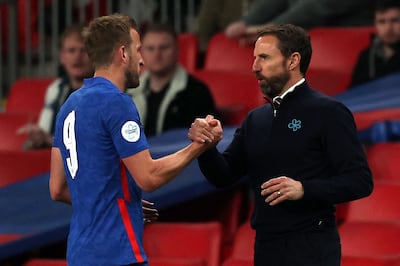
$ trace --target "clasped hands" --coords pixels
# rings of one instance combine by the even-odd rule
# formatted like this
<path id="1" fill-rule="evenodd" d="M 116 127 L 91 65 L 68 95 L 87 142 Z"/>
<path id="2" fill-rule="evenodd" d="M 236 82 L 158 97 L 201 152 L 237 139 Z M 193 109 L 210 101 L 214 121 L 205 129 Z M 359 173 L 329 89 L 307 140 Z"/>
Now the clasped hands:
<path id="1" fill-rule="evenodd" d="M 188 138 L 194 142 L 202 143 L 211 147 L 217 145 L 219 141 L 223 138 L 223 130 L 220 121 L 216 119 L 211 115 L 207 115 L 206 118 L 198 118 L 192 123 L 188 133 Z"/>

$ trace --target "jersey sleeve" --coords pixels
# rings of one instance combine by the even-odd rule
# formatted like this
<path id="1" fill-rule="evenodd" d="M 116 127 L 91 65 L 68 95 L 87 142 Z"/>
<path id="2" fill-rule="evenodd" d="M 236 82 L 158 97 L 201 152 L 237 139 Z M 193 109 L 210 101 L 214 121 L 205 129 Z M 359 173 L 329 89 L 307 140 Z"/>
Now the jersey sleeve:
<path id="1" fill-rule="evenodd" d="M 117 151 L 121 158 L 125 158 L 149 148 L 149 147 L 139 115 L 135 105 L 129 96 L 123 93 L 115 95 L 109 100 L 107 108 L 103 109 L 103 114 L 105 126 L 111 134 L 111 137 Z"/>
<path id="2" fill-rule="evenodd" d="M 62 130 L 63 124 L 60 117 L 61 116 L 61 112 L 59 112 L 56 116 L 55 127 L 55 131 L 53 137 L 53 147 L 61 148 L 62 142 Z"/>

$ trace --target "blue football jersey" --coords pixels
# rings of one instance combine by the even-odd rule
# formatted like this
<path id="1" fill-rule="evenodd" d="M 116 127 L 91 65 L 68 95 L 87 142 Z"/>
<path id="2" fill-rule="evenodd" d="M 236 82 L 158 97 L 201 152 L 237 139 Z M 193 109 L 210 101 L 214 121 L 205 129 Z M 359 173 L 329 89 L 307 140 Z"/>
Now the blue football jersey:
<path id="1" fill-rule="evenodd" d="M 143 232 L 143 216 L 141 200 L 141 191 L 123 164 L 121 159 L 135 154 L 148 148 L 148 143 L 145 136 L 138 112 L 132 100 L 127 94 L 122 92 L 108 80 L 100 77 L 95 77 L 84 81 L 83 87 L 72 94 L 61 108 L 57 116 L 56 127 L 53 146 L 60 148 L 72 201 L 73 212 L 68 239 L 67 256 L 68 265 L 125 265 L 138 262 L 146 262 L 147 258 L 143 248 L 142 240 Z"/>

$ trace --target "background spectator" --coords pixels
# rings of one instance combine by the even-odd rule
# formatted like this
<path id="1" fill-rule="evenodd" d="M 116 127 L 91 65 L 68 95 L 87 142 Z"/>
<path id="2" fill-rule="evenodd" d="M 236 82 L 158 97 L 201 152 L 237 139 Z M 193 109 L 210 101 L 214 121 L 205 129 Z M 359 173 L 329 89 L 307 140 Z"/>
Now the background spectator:
<path id="1" fill-rule="evenodd" d="M 213 35 L 224 30 L 230 23 L 237 20 L 247 11 L 250 0 L 203 0 L 201 4 L 199 12 L 197 18 L 195 31 L 199 39 L 199 44 L 200 50 L 203 54 L 206 50 L 208 42 Z"/>
<path id="2" fill-rule="evenodd" d="M 145 129 L 146 136 L 150 136 L 159 134 L 168 129 L 177 128 L 189 127 L 194 118 L 216 113 L 215 105 L 211 93 L 206 85 L 188 73 L 178 62 L 178 52 L 177 35 L 172 26 L 168 24 L 152 24 L 144 33 L 142 39 L 142 55 L 146 70 L 140 77 L 140 83 L 139 87 L 128 91 L 132 96 L 138 110 Z"/>
<path id="3" fill-rule="evenodd" d="M 225 32 L 228 37 L 241 39 L 243 43 L 253 42 L 256 35 L 260 28 L 269 24 L 291 23 L 302 27 L 308 29 L 319 26 L 349 26 L 372 25 L 371 13 L 372 9 L 372 0 L 356 0 L 348 1 L 326 0 L 290 0 L 286 1 L 278 0 L 254 0 L 250 6 L 248 13 L 240 20 L 232 23 L 226 28 Z"/>
<path id="4" fill-rule="evenodd" d="M 83 25 L 79 24 L 72 24 L 65 30 L 60 39 L 60 52 L 59 56 L 60 62 L 65 74 L 56 80 L 48 87 L 45 98 L 45 104 L 41 112 L 39 119 L 38 124 L 29 123 L 18 130 L 17 134 L 28 134 L 28 139 L 24 148 L 30 149 L 45 148 L 51 147 L 52 143 L 52 136 L 54 132 L 54 126 L 56 115 L 59 109 L 71 93 L 82 86 L 84 78 L 92 77 L 93 69 L 84 46 L 82 34 Z"/>
<path id="5" fill-rule="evenodd" d="M 400 1 L 396 0 L 381 0 L 376 2 L 374 26 L 375 25 L 376 34 L 372 39 L 370 46 L 361 52 L 355 67 L 352 77 L 350 88 L 383 76 L 400 70 Z"/>

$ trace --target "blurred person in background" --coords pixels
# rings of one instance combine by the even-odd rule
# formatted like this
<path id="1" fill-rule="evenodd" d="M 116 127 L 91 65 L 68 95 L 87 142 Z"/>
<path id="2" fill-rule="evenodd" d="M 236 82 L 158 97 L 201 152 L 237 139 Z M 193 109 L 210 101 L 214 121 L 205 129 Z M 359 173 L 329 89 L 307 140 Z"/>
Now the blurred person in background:
<path id="1" fill-rule="evenodd" d="M 372 25 L 373 23 L 371 16 L 373 10 L 372 5 L 374 0 L 356 0 L 348 1 L 326 0 L 290 0 L 286 1 L 278 0 L 254 0 L 251 4 L 248 11 L 241 19 L 230 24 L 225 30 L 225 34 L 229 37 L 239 39 L 241 43 L 253 43 L 259 30 L 269 24 L 275 24 L 290 23 L 308 29 L 315 27 L 326 26 L 353 26 Z"/>
<path id="2" fill-rule="evenodd" d="M 400 0 L 377 0 L 375 8 L 375 16 L 374 20 L 375 34 L 372 39 L 370 46 L 361 52 L 353 72 L 350 88 L 358 85 L 384 76 L 400 70 Z"/>
<path id="3" fill-rule="evenodd" d="M 216 107 L 211 93 L 209 89 L 205 84 L 188 73 L 178 62 L 178 51 L 177 34 L 172 26 L 168 24 L 156 23 L 148 27 L 144 32 L 142 36 L 142 44 L 141 53 L 145 66 L 145 70 L 140 77 L 140 84 L 137 88 L 129 89 L 128 91 L 136 105 L 140 115 L 145 130 L 146 136 L 154 136 L 170 129 L 189 127 L 193 120 L 198 117 L 203 117 L 208 114 L 216 115 Z"/>
<path id="4" fill-rule="evenodd" d="M 93 68 L 90 62 L 84 46 L 82 32 L 84 25 L 78 24 L 73 24 L 65 29 L 60 38 L 60 47 L 59 58 L 64 74 L 55 80 L 48 88 L 46 93 L 44 105 L 39 117 L 38 124 L 30 123 L 25 125 L 18 130 L 17 134 L 27 134 L 28 138 L 25 144 L 25 149 L 31 149 L 50 148 L 52 144 L 52 138 L 54 130 L 56 115 L 61 106 L 72 92 L 78 89 L 82 86 L 84 79 L 93 76 Z"/>
<path id="5" fill-rule="evenodd" d="M 250 0 L 203 0 L 200 6 L 199 12 L 196 19 L 195 33 L 196 33 L 199 39 L 199 45 L 200 51 L 203 55 L 206 52 L 209 40 L 216 34 L 224 31 L 227 26 L 231 23 L 240 19 L 247 11 Z"/>

